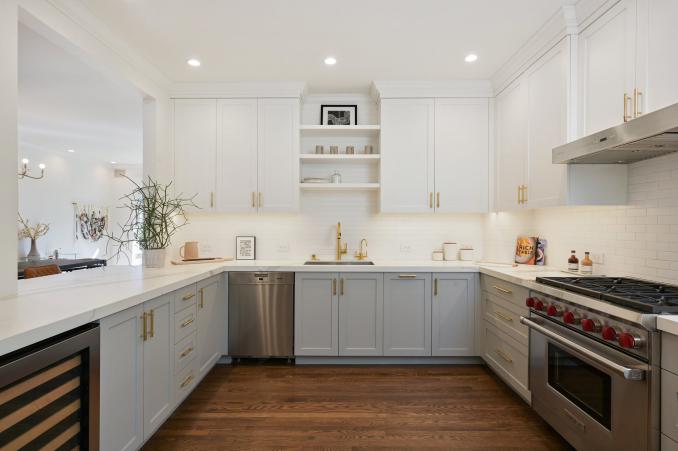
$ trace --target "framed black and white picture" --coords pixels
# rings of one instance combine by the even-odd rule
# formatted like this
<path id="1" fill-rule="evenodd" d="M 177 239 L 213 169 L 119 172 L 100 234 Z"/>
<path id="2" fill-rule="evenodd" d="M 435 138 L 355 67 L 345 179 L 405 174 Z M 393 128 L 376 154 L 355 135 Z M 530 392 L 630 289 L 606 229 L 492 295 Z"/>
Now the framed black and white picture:
<path id="1" fill-rule="evenodd" d="M 236 236 L 236 260 L 256 260 L 256 243 L 255 236 Z"/>
<path id="2" fill-rule="evenodd" d="M 357 124 L 357 105 L 321 105 L 321 125 L 343 125 L 345 126 Z"/>

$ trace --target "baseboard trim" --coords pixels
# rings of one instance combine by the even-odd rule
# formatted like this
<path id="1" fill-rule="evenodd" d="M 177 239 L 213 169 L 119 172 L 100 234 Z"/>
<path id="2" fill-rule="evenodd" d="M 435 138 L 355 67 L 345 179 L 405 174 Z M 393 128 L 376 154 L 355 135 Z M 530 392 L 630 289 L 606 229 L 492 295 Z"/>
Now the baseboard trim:
<path id="1" fill-rule="evenodd" d="M 295 362 L 298 365 L 450 365 L 473 364 L 484 364 L 484 361 L 479 357 L 473 356 L 471 357 L 296 357 Z"/>

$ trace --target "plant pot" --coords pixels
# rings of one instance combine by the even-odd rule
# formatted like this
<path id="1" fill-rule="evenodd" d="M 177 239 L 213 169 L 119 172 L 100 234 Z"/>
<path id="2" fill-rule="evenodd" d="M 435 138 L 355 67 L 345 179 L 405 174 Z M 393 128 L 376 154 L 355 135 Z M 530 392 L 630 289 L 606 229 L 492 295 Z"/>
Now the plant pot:
<path id="1" fill-rule="evenodd" d="M 29 252 L 27 256 L 27 260 L 30 261 L 36 261 L 40 260 L 41 257 L 39 252 L 37 248 L 36 239 L 31 239 L 31 247 Z"/>
<path id="2" fill-rule="evenodd" d="M 148 249 L 142 251 L 142 256 L 143 266 L 147 268 L 161 268 L 165 266 L 166 254 L 166 249 Z"/>

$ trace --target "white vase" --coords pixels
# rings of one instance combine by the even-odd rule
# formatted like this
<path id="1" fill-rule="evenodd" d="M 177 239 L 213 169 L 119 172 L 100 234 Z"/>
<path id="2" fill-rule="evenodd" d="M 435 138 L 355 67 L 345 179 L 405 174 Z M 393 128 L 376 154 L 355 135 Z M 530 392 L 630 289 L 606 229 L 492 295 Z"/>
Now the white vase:
<path id="1" fill-rule="evenodd" d="M 150 249 L 142 251 L 142 256 L 143 266 L 147 268 L 161 268 L 165 266 L 166 253 L 166 249 Z"/>

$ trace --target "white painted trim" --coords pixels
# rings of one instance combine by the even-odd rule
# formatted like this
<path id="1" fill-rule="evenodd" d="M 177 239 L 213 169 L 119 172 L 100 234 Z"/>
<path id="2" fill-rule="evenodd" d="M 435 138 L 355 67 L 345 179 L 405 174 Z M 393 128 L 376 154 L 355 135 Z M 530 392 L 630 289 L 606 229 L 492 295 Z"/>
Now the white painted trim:
<path id="1" fill-rule="evenodd" d="M 374 98 L 484 98 L 493 97 L 492 83 L 488 80 L 450 80 L 448 81 L 374 81 L 372 87 L 371 91 Z"/>
<path id="2" fill-rule="evenodd" d="M 170 98 L 301 98 L 302 94 L 304 90 L 305 82 L 231 82 L 209 83 L 173 83 L 170 89 Z"/>
<path id="3" fill-rule="evenodd" d="M 413 364 L 422 365 L 438 365 L 442 364 L 449 365 L 484 364 L 484 361 L 479 357 L 472 357 L 297 357 L 294 362 L 298 365 L 409 365 Z"/>

